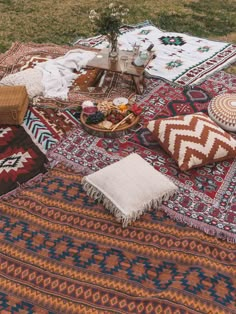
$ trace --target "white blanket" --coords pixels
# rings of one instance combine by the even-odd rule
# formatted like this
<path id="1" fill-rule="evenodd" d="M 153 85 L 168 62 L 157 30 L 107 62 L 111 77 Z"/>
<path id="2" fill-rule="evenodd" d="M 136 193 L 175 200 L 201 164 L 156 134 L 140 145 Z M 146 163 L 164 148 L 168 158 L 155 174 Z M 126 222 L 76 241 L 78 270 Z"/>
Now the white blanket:
<path id="1" fill-rule="evenodd" d="M 142 27 L 138 26 L 124 29 L 123 34 L 119 36 L 118 41 L 120 50 L 132 50 L 135 43 L 140 43 L 141 50 L 145 50 L 150 44 L 154 44 L 153 50 L 157 57 L 149 63 L 145 70 L 147 76 L 164 78 L 164 79 L 182 86 L 198 84 L 217 71 L 236 61 L 236 45 L 223 42 L 209 40 L 192 36 L 186 34 L 171 32 L 165 32 L 152 25 L 146 25 Z M 101 49 L 108 46 L 105 36 L 97 36 L 97 37 L 79 40 L 75 44 L 80 44 Z"/>
<path id="2" fill-rule="evenodd" d="M 85 51 L 80 49 L 76 49 L 70 51 L 63 56 L 39 64 L 35 67 L 39 69 L 43 72 L 43 76 L 42 83 L 44 87 L 43 97 L 67 99 L 68 95 L 69 88 L 72 84 L 74 80 L 79 74 L 74 73 L 74 70 L 79 71 L 81 68 L 86 66 L 87 62 L 95 56 L 95 52 Z"/>

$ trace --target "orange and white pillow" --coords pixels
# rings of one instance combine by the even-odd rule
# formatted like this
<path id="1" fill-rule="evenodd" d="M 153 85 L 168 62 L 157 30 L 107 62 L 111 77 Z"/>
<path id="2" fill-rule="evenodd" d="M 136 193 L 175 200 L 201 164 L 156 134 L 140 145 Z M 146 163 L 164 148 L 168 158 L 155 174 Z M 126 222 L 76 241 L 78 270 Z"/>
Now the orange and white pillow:
<path id="1" fill-rule="evenodd" d="M 146 127 L 152 132 L 153 136 L 160 144 L 167 153 L 169 153 L 176 162 L 181 170 L 185 171 L 192 168 L 219 161 L 236 157 L 236 142 L 233 137 L 222 129 L 204 113 L 189 114 L 191 115 L 178 116 L 150 121 Z"/>

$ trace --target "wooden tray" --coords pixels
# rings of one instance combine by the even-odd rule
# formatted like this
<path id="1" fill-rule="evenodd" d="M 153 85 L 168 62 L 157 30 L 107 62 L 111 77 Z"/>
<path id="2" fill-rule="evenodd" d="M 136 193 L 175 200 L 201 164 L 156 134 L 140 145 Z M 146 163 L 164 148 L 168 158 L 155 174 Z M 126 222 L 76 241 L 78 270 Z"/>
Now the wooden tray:
<path id="1" fill-rule="evenodd" d="M 80 120 L 82 124 L 84 129 L 89 133 L 95 136 L 101 137 L 116 138 L 125 135 L 129 130 L 131 128 L 137 124 L 140 118 L 140 116 L 135 116 L 134 120 L 129 124 L 125 123 L 117 128 L 116 130 L 112 131 L 108 129 L 100 128 L 97 126 L 93 124 L 89 125 L 85 122 L 87 117 L 88 116 L 83 113 L 81 113 L 80 118 Z"/>

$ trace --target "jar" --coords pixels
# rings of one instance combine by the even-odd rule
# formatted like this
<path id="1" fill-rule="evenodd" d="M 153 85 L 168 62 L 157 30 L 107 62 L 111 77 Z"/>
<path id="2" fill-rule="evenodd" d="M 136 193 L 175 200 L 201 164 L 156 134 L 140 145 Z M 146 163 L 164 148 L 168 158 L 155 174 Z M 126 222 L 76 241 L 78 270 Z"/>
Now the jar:
<path id="1" fill-rule="evenodd" d="M 137 66 L 143 66 L 147 60 L 149 56 L 149 52 L 147 51 L 141 51 L 137 57 L 135 58 L 134 63 Z"/>

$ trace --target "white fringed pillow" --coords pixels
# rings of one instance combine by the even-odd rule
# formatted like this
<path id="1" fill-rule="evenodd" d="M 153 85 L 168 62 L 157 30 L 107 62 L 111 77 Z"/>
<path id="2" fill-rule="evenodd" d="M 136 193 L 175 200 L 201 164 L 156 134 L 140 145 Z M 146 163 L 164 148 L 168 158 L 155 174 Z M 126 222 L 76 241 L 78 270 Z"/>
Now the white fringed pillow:
<path id="1" fill-rule="evenodd" d="M 89 196 L 103 204 L 105 208 L 115 215 L 116 219 L 125 227 L 133 221 L 140 217 L 144 212 L 153 209 L 158 209 L 162 201 L 166 200 L 176 192 L 178 188 L 166 177 L 156 170 L 147 162 L 142 158 L 138 154 L 134 153 L 90 175 L 86 176 L 82 179 L 83 187 Z"/>
<path id="2" fill-rule="evenodd" d="M 0 82 L 0 86 L 17 86 L 22 85 L 26 87 L 27 93 L 31 99 L 36 96 L 39 96 L 43 94 L 44 88 L 42 82 L 43 74 L 41 70 L 33 68 L 31 68 L 12 74 L 10 74 L 2 79 Z"/>

